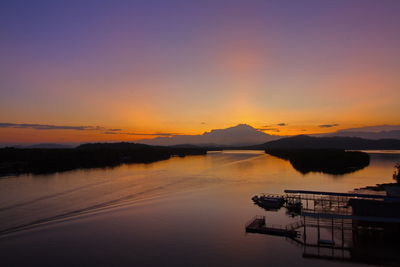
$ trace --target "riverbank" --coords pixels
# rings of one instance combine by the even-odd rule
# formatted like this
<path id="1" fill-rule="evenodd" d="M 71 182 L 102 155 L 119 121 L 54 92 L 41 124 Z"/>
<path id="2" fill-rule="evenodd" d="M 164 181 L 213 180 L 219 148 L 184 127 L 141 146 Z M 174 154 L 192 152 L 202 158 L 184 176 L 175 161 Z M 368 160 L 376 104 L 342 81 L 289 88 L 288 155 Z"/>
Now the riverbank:
<path id="1" fill-rule="evenodd" d="M 11 175 L 16 175 L 26 173 L 40 174 L 66 171 L 81 168 L 85 169 L 90 168 L 112 167 L 127 163 L 149 163 L 157 161 L 169 159 L 173 156 L 202 155 L 206 154 L 207 150 L 199 148 L 162 147 L 131 143 L 96 143 L 94 144 L 83 144 L 76 148 L 66 149 L 28 149 L 12 148 L 12 147 L 0 149 L 0 176 Z"/>

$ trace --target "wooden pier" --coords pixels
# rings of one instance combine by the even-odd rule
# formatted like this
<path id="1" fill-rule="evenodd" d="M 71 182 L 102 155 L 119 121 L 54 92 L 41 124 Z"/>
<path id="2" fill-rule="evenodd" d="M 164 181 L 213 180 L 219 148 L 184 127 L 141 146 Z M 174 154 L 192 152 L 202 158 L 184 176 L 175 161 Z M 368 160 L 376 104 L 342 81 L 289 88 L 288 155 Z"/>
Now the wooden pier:
<path id="1" fill-rule="evenodd" d="M 383 194 L 364 194 L 298 190 L 285 190 L 283 194 L 261 194 L 270 198 L 284 199 L 283 207 L 287 209 L 286 213 L 293 212 L 295 216 L 299 216 L 300 220 L 286 226 L 274 226 L 267 223 L 265 216 L 256 216 L 246 224 L 246 232 L 280 236 L 285 236 L 289 242 L 303 248 L 303 257 L 356 262 L 367 262 L 366 258 L 376 259 L 375 253 L 362 254 L 365 244 L 365 240 L 369 240 L 371 248 L 379 248 L 385 245 L 386 240 L 393 241 L 400 233 L 400 217 L 398 212 L 400 203 L 400 198 L 387 196 Z M 371 205 L 365 205 L 362 210 L 353 205 L 354 201 L 373 203 L 375 207 L 384 207 L 383 211 L 375 209 L 373 213 L 365 212 Z M 291 207 L 298 207 L 298 210 L 292 211 Z M 393 206 L 397 207 L 393 211 L 388 208 Z M 380 259 L 385 259 L 387 254 L 383 254 Z M 355 252 L 362 255 L 362 257 L 355 255 Z M 398 263 L 397 258 L 394 262 Z"/>
<path id="2" fill-rule="evenodd" d="M 265 234 L 270 235 L 283 236 L 293 238 L 297 237 L 299 234 L 299 232 L 291 228 L 286 227 L 272 226 L 267 226 L 266 223 L 265 216 L 255 216 L 254 218 L 247 223 L 245 228 L 246 232 L 253 233 Z"/>

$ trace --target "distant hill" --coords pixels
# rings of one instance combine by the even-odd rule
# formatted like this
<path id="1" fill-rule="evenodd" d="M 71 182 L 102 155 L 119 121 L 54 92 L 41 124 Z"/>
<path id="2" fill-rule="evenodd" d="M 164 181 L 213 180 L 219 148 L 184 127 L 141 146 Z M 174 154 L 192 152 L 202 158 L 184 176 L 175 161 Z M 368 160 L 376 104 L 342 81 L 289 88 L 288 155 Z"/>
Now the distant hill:
<path id="1" fill-rule="evenodd" d="M 60 144 L 52 143 L 40 143 L 42 144 L 37 144 L 25 146 L 21 146 L 21 148 L 38 148 L 55 149 L 59 149 L 72 148 L 75 146 L 71 145 Z"/>
<path id="2" fill-rule="evenodd" d="M 82 144 L 75 148 L 78 150 L 129 150 L 131 151 L 136 150 L 147 149 L 151 149 L 152 147 L 148 145 L 134 143 L 126 142 L 119 142 L 115 143 L 88 143 Z"/>
<path id="3" fill-rule="evenodd" d="M 374 140 L 383 139 L 400 139 L 400 125 L 382 125 L 378 126 L 371 126 L 356 128 L 352 128 L 340 130 L 332 133 L 314 135 L 321 137 L 331 137 L 335 136 L 344 137 L 358 137 L 368 139 L 376 139 Z"/>
<path id="4" fill-rule="evenodd" d="M 151 145 L 172 146 L 186 144 L 211 147 L 209 146 L 245 146 L 263 143 L 281 138 L 281 136 L 270 135 L 256 129 L 246 124 L 240 124 L 233 127 L 222 129 L 215 129 L 200 135 L 181 135 L 170 137 L 161 137 L 150 139 L 137 140 L 136 142 Z"/>
<path id="5" fill-rule="evenodd" d="M 388 139 L 372 140 L 360 138 L 352 137 L 313 137 L 305 135 L 298 135 L 300 136 L 288 137 L 277 140 L 268 142 L 260 145 L 248 147 L 254 149 L 324 149 L 331 148 L 335 149 L 356 150 L 400 150 L 400 139 Z"/>
<path id="6" fill-rule="evenodd" d="M 38 148 L 49 149 L 63 149 L 74 148 L 78 146 L 80 144 L 76 143 L 68 143 L 64 144 L 52 143 L 42 143 L 34 144 L 14 143 L 0 143 L 0 148 L 8 147 L 21 148 L 40 149 Z"/>

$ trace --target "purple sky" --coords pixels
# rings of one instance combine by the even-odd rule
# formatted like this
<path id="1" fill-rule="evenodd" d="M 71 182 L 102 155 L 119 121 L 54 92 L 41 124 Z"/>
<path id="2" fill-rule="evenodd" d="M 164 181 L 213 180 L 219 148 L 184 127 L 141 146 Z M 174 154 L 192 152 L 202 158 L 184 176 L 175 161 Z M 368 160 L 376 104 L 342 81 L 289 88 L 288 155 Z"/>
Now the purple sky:
<path id="1" fill-rule="evenodd" d="M 383 124 L 399 124 L 400 70 L 400 0 L 361 0 L 225 1 L 13 1 L 0 2 L 0 123 L 86 126 L 123 129 L 143 133 L 200 133 L 206 130 L 247 123 L 261 129 L 266 124 L 287 123 L 281 130 L 282 134 L 312 133 L 322 130 L 318 125 L 337 124 L 338 128 L 344 128 Z M 48 131 L 32 137 L 33 130 L 18 128 L 0 128 L 0 141 L 47 140 L 100 140 L 110 137 L 95 131 L 68 132 L 68 130 Z M 142 136 L 119 135 L 115 138 L 131 140 Z"/>

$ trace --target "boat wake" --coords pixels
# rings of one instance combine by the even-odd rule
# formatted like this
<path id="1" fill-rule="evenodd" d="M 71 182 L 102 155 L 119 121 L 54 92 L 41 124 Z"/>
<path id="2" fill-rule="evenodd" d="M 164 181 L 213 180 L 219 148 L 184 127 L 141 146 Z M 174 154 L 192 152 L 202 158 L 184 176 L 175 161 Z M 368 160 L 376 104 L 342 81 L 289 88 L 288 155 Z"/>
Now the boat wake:
<path id="1" fill-rule="evenodd" d="M 153 187 L 117 198 L 81 208 L 76 209 L 63 213 L 51 216 L 41 218 L 6 228 L 0 229 L 0 238 L 7 236 L 10 234 L 46 225 L 70 220 L 82 217 L 83 216 L 92 215 L 112 209 L 120 207 L 146 203 L 156 200 L 169 197 L 173 194 L 181 193 L 189 191 L 193 191 L 193 188 L 185 188 L 184 184 L 189 180 L 186 179 L 182 179 L 159 186 Z M 1 208 L 0 212 L 30 204 L 33 202 L 22 202 L 17 204 Z M 77 189 L 69 190 L 62 193 L 36 199 L 36 201 L 47 199 L 77 191 Z M 176 189 L 178 185 L 180 190 L 169 190 L 172 189 Z"/>

